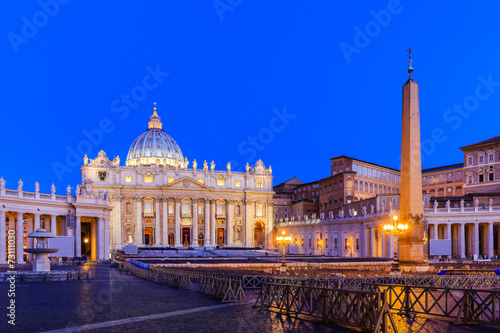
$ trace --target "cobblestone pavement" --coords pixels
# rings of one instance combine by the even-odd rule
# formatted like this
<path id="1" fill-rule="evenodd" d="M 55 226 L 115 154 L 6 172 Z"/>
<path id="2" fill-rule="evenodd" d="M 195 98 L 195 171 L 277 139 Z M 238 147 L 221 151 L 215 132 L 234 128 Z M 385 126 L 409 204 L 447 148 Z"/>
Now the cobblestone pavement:
<path id="1" fill-rule="evenodd" d="M 288 317 L 272 312 L 253 308 L 251 303 L 235 304 L 222 303 L 198 292 L 174 289 L 167 286 L 155 284 L 130 275 L 122 275 L 119 270 L 97 265 L 87 265 L 82 268 L 95 270 L 96 280 L 87 281 L 35 282 L 16 282 L 16 327 L 8 324 L 6 315 L 8 283 L 0 283 L 0 309 L 4 309 L 0 321 L 0 332 L 35 332 L 66 329 L 67 331 L 106 332 L 186 332 L 190 333 L 205 332 L 353 332 L 352 330 L 331 325 L 325 325 Z M 494 332 L 483 327 L 456 326 L 449 322 L 434 318 L 408 318 L 394 315 L 401 332 Z M 256 299 L 256 291 L 247 292 L 248 299 Z"/>

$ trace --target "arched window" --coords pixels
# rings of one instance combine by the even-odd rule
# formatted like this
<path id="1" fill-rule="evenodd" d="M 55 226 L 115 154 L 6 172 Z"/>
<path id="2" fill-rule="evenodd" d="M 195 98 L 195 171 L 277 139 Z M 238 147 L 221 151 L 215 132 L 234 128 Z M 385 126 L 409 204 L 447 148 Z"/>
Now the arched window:
<path id="1" fill-rule="evenodd" d="M 204 235 L 200 233 L 198 236 L 198 246 L 201 247 L 203 246 L 203 240 L 202 240 L 204 237 Z"/>
<path id="2" fill-rule="evenodd" d="M 198 215 L 203 215 L 203 204 L 198 204 Z"/>
<path id="3" fill-rule="evenodd" d="M 358 182 L 359 181 L 355 180 L 355 190 L 358 190 Z"/>
<path id="4" fill-rule="evenodd" d="M 373 185 L 371 182 L 369 186 L 369 191 L 370 193 L 374 193 L 373 189 Z"/>
<path id="5" fill-rule="evenodd" d="M 368 192 L 368 185 L 365 181 L 364 186 L 364 192 Z"/>
<path id="6" fill-rule="evenodd" d="M 462 195 L 462 188 L 461 186 L 457 186 L 455 189 L 455 195 L 457 196 Z"/>
<path id="7" fill-rule="evenodd" d="M 145 213 L 148 214 L 152 214 L 152 202 L 150 201 L 146 201 L 145 204 Z"/>
<path id="8" fill-rule="evenodd" d="M 172 233 L 170 233 L 168 237 L 168 241 L 170 246 L 173 246 L 174 244 L 174 234 Z"/>

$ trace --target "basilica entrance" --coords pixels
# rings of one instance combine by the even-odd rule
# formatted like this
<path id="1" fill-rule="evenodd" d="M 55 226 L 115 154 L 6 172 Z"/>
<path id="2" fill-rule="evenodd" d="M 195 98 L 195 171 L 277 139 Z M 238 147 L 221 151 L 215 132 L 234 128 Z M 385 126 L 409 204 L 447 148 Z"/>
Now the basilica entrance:
<path id="1" fill-rule="evenodd" d="M 254 228 L 254 245 L 257 246 L 262 246 L 263 244 L 263 223 L 259 221 L 255 223 Z"/>
<path id="2" fill-rule="evenodd" d="M 191 240 L 190 233 L 190 228 L 182 228 L 182 242 L 183 246 L 188 247 L 190 246 L 190 238 Z"/>
<path id="3" fill-rule="evenodd" d="M 218 228 L 217 231 L 217 245 L 219 246 L 223 246 L 224 244 L 224 229 L 222 228 Z"/>
<path id="4" fill-rule="evenodd" d="M 93 241 L 91 235 L 91 224 L 89 223 L 84 222 L 82 223 L 81 224 L 81 256 L 83 257 L 84 255 L 88 257 L 89 259 L 91 256 L 91 245 Z"/>
<path id="5" fill-rule="evenodd" d="M 144 244 L 147 245 L 152 245 L 153 243 L 153 228 L 149 227 L 145 227 L 144 230 Z"/>

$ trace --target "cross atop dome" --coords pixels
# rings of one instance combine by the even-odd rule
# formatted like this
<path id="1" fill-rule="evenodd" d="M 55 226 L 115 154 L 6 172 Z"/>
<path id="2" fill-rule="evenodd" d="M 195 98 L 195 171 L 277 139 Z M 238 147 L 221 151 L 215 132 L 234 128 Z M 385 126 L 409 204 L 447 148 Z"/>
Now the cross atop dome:
<path id="1" fill-rule="evenodd" d="M 153 114 L 150 118 L 150 120 L 148 124 L 148 129 L 156 128 L 161 130 L 162 128 L 161 118 L 158 115 L 156 109 L 156 102 L 154 102 L 153 105 L 154 105 L 154 109 Z"/>

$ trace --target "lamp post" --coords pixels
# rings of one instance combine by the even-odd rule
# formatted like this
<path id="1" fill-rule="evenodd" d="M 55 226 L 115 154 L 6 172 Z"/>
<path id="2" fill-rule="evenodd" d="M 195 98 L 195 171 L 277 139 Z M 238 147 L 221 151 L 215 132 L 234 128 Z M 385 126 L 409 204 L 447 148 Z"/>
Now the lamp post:
<path id="1" fill-rule="evenodd" d="M 382 227 L 387 235 L 394 235 L 394 256 L 392 268 L 391 270 L 394 272 L 399 272 L 398 247 L 397 249 L 397 237 L 402 234 L 406 233 L 409 227 L 407 224 L 399 223 L 400 224 L 397 223 L 398 217 L 399 216 L 395 215 L 392 218 L 394 222 L 386 224 Z"/>
<path id="2" fill-rule="evenodd" d="M 281 242 L 283 252 L 282 263 L 280 267 L 280 272 L 286 272 L 286 267 L 285 248 L 285 243 L 291 242 L 292 238 L 289 236 L 285 236 L 285 231 L 282 231 L 282 236 L 279 236 L 275 239 L 279 242 Z"/>

